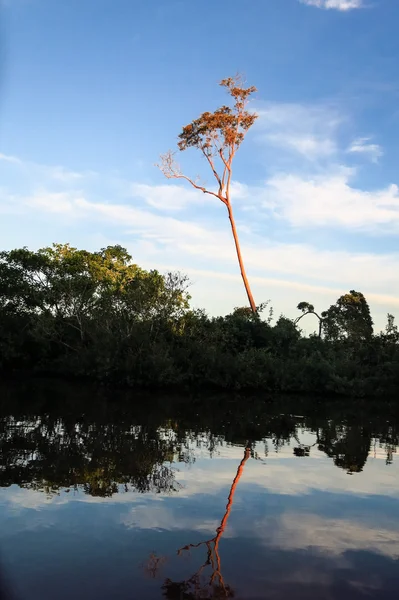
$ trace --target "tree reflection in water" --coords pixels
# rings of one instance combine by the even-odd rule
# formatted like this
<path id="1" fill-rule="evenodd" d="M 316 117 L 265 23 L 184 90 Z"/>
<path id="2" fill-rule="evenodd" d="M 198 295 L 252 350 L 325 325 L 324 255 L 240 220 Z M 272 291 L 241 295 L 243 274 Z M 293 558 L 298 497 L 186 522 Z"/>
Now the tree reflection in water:
<path id="1" fill-rule="evenodd" d="M 387 464 L 391 463 L 399 442 L 397 421 L 367 416 L 327 418 L 313 413 L 307 416 L 273 414 L 273 405 L 255 405 L 251 411 L 239 404 L 215 405 L 198 414 L 188 405 L 174 418 L 170 418 L 176 408 L 166 403 L 149 415 L 141 405 L 116 407 L 108 404 L 89 409 L 74 406 L 72 411 L 66 402 L 51 410 L 37 412 L 11 401 L 0 413 L 0 486 L 6 487 L 14 484 L 50 494 L 58 493 L 62 490 L 79 490 L 92 496 L 108 497 L 130 489 L 138 492 L 173 493 L 180 489 L 175 474 L 175 464 L 195 461 L 196 449 L 205 449 L 211 456 L 225 444 L 244 445 L 247 439 L 264 444 L 266 454 L 268 443 L 277 452 L 291 443 L 295 457 L 305 458 L 311 454 L 314 446 L 333 460 L 335 465 L 350 474 L 359 473 L 364 468 L 371 449 L 379 447 L 385 451 Z M 314 436 L 312 441 L 301 442 L 299 437 L 303 431 Z"/>
<path id="2" fill-rule="evenodd" d="M 222 446 L 246 447 L 231 486 L 225 511 L 214 536 L 206 540 L 188 544 L 177 551 L 180 558 L 192 551 L 196 558 L 201 553 L 200 565 L 193 575 L 181 581 L 163 578 L 162 594 L 170 600 L 189 600 L 195 598 L 227 598 L 235 596 L 232 587 L 224 580 L 220 551 L 220 543 L 232 509 L 235 492 L 249 457 L 257 457 L 256 449 L 264 445 L 266 452 L 279 452 L 288 445 L 295 456 L 304 460 L 315 452 L 324 452 L 337 467 L 351 474 L 357 474 L 364 468 L 370 452 L 385 454 L 387 464 L 391 463 L 399 443 L 397 415 L 387 420 L 387 412 L 367 414 L 363 405 L 359 411 L 348 403 L 349 412 L 340 412 L 312 401 L 310 408 L 303 407 L 302 416 L 298 416 L 299 405 L 285 405 L 285 413 L 281 415 L 281 404 L 252 399 L 245 402 L 224 399 L 188 400 L 183 401 L 154 399 L 154 404 L 137 399 L 133 402 L 110 401 L 97 392 L 93 400 L 91 391 L 80 389 L 69 397 L 69 390 L 63 386 L 58 392 L 45 392 L 37 401 L 27 391 L 17 398 L 12 390 L 4 396 L 0 392 L 0 487 L 15 485 L 51 495 L 63 492 L 73 491 L 99 497 L 108 497 L 125 492 L 175 494 L 181 489 L 176 477 L 176 467 L 180 462 L 192 463 L 202 451 L 213 457 Z M 144 568 L 151 578 L 160 578 L 166 559 L 153 552 Z"/>
<path id="3" fill-rule="evenodd" d="M 227 524 L 233 504 L 235 491 L 244 469 L 245 464 L 251 455 L 251 448 L 248 443 L 244 452 L 244 456 L 238 467 L 236 475 L 232 483 L 229 494 L 225 512 L 214 537 L 208 540 L 193 544 L 189 544 L 183 547 L 178 550 L 178 555 L 181 555 L 192 548 L 199 548 L 203 546 L 207 548 L 206 560 L 192 576 L 186 580 L 177 583 L 167 578 L 162 587 L 163 592 L 165 597 L 171 600 L 188 600 L 192 598 L 230 598 L 235 595 L 231 587 L 225 583 L 222 572 L 219 543 Z M 205 578 L 204 571 L 210 566 L 211 573 L 208 580 Z"/>

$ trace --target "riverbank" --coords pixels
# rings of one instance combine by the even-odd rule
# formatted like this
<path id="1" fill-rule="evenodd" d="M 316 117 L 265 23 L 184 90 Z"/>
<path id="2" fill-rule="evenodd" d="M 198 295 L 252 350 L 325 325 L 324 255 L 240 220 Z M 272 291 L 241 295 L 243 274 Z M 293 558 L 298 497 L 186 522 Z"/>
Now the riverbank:
<path id="1" fill-rule="evenodd" d="M 399 332 L 392 315 L 388 315 L 386 331 L 375 335 L 368 305 L 364 295 L 354 290 L 342 296 L 327 310 L 316 314 L 313 305 L 303 301 L 297 305 L 302 315 L 294 321 L 282 315 L 274 320 L 272 308 L 264 319 L 265 303 L 254 311 L 242 306 L 222 317 L 210 317 L 202 310 L 190 308 L 187 278 L 178 273 L 161 274 L 155 270 L 145 271 L 133 263 L 127 251 L 119 246 L 109 247 L 94 253 L 75 249 L 66 244 L 31 252 L 25 248 L 0 253 L 0 374 L 45 375 L 96 382 L 105 386 L 160 390 L 215 390 L 229 392 L 327 394 L 351 397 L 391 397 L 399 395 Z M 305 336 L 299 326 L 303 318 L 319 319 L 318 334 Z"/>

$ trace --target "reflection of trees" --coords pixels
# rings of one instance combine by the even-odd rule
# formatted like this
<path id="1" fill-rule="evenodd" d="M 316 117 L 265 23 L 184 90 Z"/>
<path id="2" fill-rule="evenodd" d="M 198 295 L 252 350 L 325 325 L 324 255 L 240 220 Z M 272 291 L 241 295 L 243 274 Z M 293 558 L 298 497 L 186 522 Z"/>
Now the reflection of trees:
<path id="1" fill-rule="evenodd" d="M 66 386 L 57 392 L 29 397 L 29 403 L 21 401 L 22 393 L 13 393 L 11 388 L 0 394 L 3 416 L 0 412 L 0 486 L 18 485 L 50 493 L 57 493 L 61 488 L 81 490 L 93 496 L 110 496 L 119 491 L 131 489 L 141 492 L 172 492 L 178 489 L 172 462 L 193 462 L 199 450 L 216 456 L 222 446 L 231 443 L 237 445 L 245 444 L 247 439 L 263 441 L 267 455 L 269 445 L 277 452 L 292 443 L 294 455 L 303 459 L 312 454 L 314 445 L 333 459 L 335 465 L 351 473 L 361 472 L 366 462 L 372 440 L 384 450 L 388 465 L 399 443 L 397 421 L 362 412 L 349 418 L 341 414 L 331 417 L 326 410 L 321 416 L 315 408 L 307 415 L 279 414 L 278 406 L 254 401 L 244 403 L 236 402 L 223 398 L 203 400 L 168 400 L 128 403 L 120 399 L 113 404 L 99 394 L 93 400 L 91 391 L 83 387 L 71 393 Z M 314 434 L 313 441 L 300 442 L 303 430 Z M 58 394 L 60 399 L 58 406 L 54 398 Z"/>
<path id="2" fill-rule="evenodd" d="M 177 582 L 167 579 L 162 587 L 165 597 L 171 600 L 188 600 L 192 598 L 230 598 L 235 595 L 231 587 L 225 583 L 222 573 L 221 561 L 219 547 L 219 543 L 227 524 L 233 503 L 235 491 L 243 472 L 244 466 L 251 454 L 251 449 L 248 444 L 244 452 L 244 456 L 238 467 L 236 475 L 232 483 L 229 494 L 225 512 L 214 537 L 208 540 L 193 544 L 189 544 L 178 550 L 178 555 L 193 548 L 199 548 L 203 546 L 207 547 L 207 553 L 205 561 L 194 574 L 184 581 Z M 207 582 L 204 585 L 204 571 L 211 566 L 211 574 Z"/>
<path id="3" fill-rule="evenodd" d="M 170 440 L 162 439 L 158 433 L 138 426 L 125 429 L 115 424 L 77 423 L 40 418 L 18 422 L 11 418 L 2 423 L 0 444 L 1 456 L 0 485 L 5 486 L 14 484 L 55 494 L 60 488 L 80 488 L 92 496 L 110 496 L 118 491 L 119 486 L 124 486 L 126 490 L 131 487 L 140 492 L 157 491 L 167 492 L 176 489 L 173 470 L 167 465 L 173 460 L 175 448 Z"/>
<path id="4" fill-rule="evenodd" d="M 384 449 L 386 456 L 386 465 L 392 464 L 393 460 L 393 454 L 395 454 L 399 445 L 399 434 L 396 428 L 387 421 L 385 421 L 382 428 L 378 430 L 379 434 L 374 436 L 374 445 L 377 445 L 377 439 L 379 443 L 379 447 Z"/>
<path id="5" fill-rule="evenodd" d="M 339 425 L 334 423 L 330 423 L 322 429 L 319 440 L 319 449 L 325 452 L 328 456 L 333 458 L 335 465 L 345 470 L 350 474 L 361 472 L 367 460 L 370 451 L 371 439 L 371 433 L 368 428 L 356 425 L 349 426 Z"/>

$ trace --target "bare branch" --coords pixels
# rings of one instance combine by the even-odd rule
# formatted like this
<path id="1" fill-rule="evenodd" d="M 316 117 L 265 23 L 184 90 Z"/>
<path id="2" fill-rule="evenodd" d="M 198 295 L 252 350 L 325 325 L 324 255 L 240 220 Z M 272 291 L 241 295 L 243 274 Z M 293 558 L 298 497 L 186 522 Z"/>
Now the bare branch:
<path id="1" fill-rule="evenodd" d="M 220 157 L 224 164 L 226 169 L 229 170 L 230 170 L 231 160 L 231 154 L 229 157 L 229 161 L 226 161 L 226 160 L 223 153 L 223 149 L 221 147 L 219 150 Z M 229 164 L 230 162 L 230 166 Z"/>
<path id="2" fill-rule="evenodd" d="M 314 310 L 312 311 L 308 311 L 304 313 L 298 317 L 294 320 L 294 324 L 296 324 L 305 316 L 309 314 L 313 314 L 321 321 L 323 320 L 322 317 L 320 317 Z"/>
<path id="3" fill-rule="evenodd" d="M 200 146 L 201 149 L 210 166 L 219 186 L 219 195 L 222 195 L 223 191 L 223 187 L 221 178 L 220 177 L 215 168 L 214 163 L 210 155 L 206 152 L 206 148 L 204 146 Z"/>
<path id="4" fill-rule="evenodd" d="M 224 190 L 226 186 L 227 193 L 228 191 L 229 193 L 229 187 L 227 182 L 226 184 L 226 176 L 229 171 L 230 173 L 231 167 L 228 161 L 227 162 L 223 153 L 223 149 L 219 147 L 219 154 L 222 161 L 224 165 L 224 167 L 222 179 L 222 186 Z M 230 163 L 231 165 L 230 156 L 229 158 Z"/>
<path id="5" fill-rule="evenodd" d="M 232 174 L 232 169 L 231 167 L 232 161 L 234 157 L 235 152 L 233 150 L 229 158 L 228 174 L 227 178 L 226 189 L 226 198 L 228 203 L 230 204 L 230 190 Z"/>
<path id="6" fill-rule="evenodd" d="M 173 157 L 173 153 L 170 151 L 161 156 L 161 164 L 156 166 L 160 169 L 166 178 L 171 179 L 181 179 L 185 180 L 192 185 L 195 189 L 202 191 L 203 193 L 211 195 L 215 197 L 219 200 L 226 204 L 226 199 L 220 194 L 211 191 L 200 185 L 190 178 L 182 173 L 180 167 Z"/>

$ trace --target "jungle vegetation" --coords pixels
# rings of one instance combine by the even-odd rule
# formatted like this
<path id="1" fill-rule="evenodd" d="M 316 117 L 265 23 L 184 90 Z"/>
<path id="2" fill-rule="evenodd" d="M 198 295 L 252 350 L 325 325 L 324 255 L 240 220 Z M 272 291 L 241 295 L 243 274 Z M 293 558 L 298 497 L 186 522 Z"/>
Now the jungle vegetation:
<path id="1" fill-rule="evenodd" d="M 274 319 L 272 310 L 266 303 L 257 307 L 255 312 L 249 307 L 239 307 L 226 316 L 210 317 L 203 311 L 190 307 L 189 280 L 180 273 L 161 274 L 156 270 L 146 271 L 135 264 L 127 251 L 118 245 L 91 252 L 74 248 L 67 244 L 55 244 L 35 252 L 25 248 L 0 252 L 0 370 L 4 375 L 26 373 L 88 379 L 106 384 L 139 388 L 182 389 L 213 388 L 223 390 L 298 393 L 323 393 L 357 396 L 394 396 L 399 391 L 399 334 L 393 315 L 388 315 L 385 331 L 376 334 L 366 298 L 360 291 L 352 290 L 338 298 L 336 303 L 317 314 L 313 305 L 304 301 L 297 306 L 301 314 L 294 321 L 282 315 Z M 315 333 L 307 337 L 301 330 L 302 318 L 315 320 Z"/>

